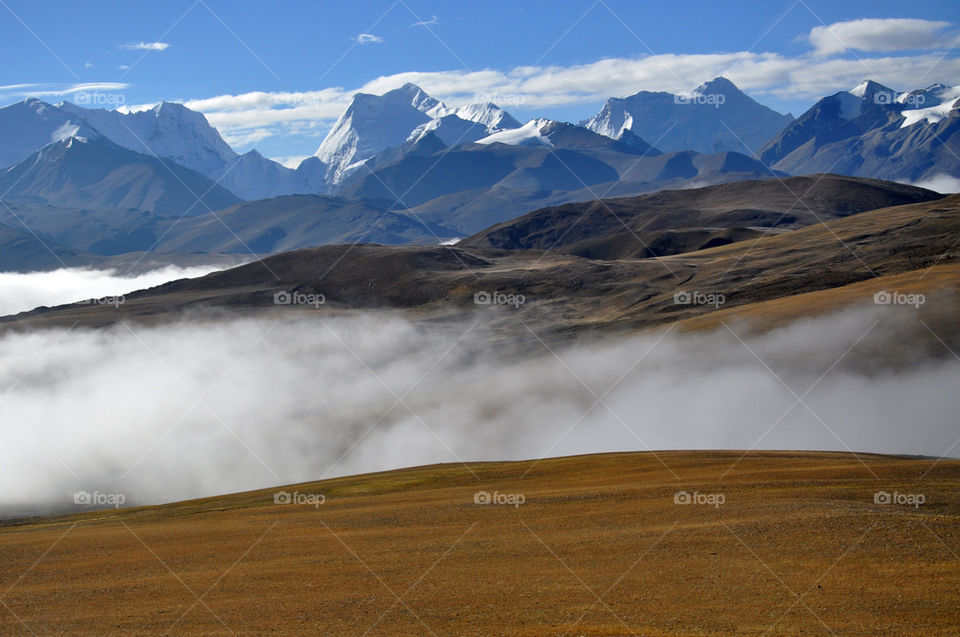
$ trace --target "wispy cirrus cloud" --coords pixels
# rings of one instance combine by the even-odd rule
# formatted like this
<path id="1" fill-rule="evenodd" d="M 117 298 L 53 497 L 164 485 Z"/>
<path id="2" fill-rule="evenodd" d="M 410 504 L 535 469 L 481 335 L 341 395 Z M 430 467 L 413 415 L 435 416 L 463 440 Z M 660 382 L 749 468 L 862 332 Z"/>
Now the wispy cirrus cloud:
<path id="1" fill-rule="evenodd" d="M 170 43 L 160 42 L 141 42 L 130 42 L 119 45 L 119 48 L 126 50 L 153 51 L 164 51 L 170 47 Z"/>
<path id="2" fill-rule="evenodd" d="M 412 27 L 428 27 L 434 25 L 439 25 L 440 21 L 436 15 L 432 15 L 430 19 L 415 21 L 408 26 Z"/>
<path id="3" fill-rule="evenodd" d="M 374 43 L 381 43 L 385 40 L 383 38 L 372 34 L 366 33 L 359 33 L 354 39 L 358 44 L 362 45 Z"/>
<path id="4" fill-rule="evenodd" d="M 126 90 L 131 86 L 127 83 L 119 82 L 89 82 L 85 83 L 29 83 L 13 84 L 0 86 L 0 100 L 4 97 L 35 97 L 40 98 L 64 96 L 69 96 L 74 94 L 99 91 L 106 92 L 114 92 Z"/>
<path id="5" fill-rule="evenodd" d="M 951 22 L 897 18 L 895 19 L 861 19 L 814 27 L 808 35 L 809 42 L 813 45 L 815 55 L 822 56 L 842 53 L 848 50 L 855 50 L 869 52 L 887 52 L 907 50 L 925 50 L 941 48 L 947 48 L 956 41 L 956 33 L 950 33 Z"/>

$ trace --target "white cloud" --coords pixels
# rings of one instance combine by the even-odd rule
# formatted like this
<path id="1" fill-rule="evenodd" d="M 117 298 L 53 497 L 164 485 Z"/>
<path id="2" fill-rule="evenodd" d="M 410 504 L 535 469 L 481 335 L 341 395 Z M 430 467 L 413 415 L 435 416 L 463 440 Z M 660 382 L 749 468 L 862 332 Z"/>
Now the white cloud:
<path id="1" fill-rule="evenodd" d="M 164 42 L 131 42 L 120 45 L 119 48 L 129 50 L 156 51 L 165 51 L 170 45 Z"/>
<path id="2" fill-rule="evenodd" d="M 477 95 L 509 95 L 521 97 L 526 109 L 602 102 L 610 96 L 622 96 L 642 90 L 688 91 L 697 85 L 718 75 L 726 76 L 750 94 L 762 100 L 764 95 L 785 99 L 813 99 L 855 86 L 866 76 L 898 89 L 914 88 L 921 78 L 960 84 L 960 60 L 929 54 L 861 59 L 789 57 L 773 53 L 736 52 L 690 55 L 669 54 L 632 58 L 610 58 L 582 65 L 539 67 L 517 67 L 506 70 L 408 72 L 379 77 L 353 89 L 337 87 L 301 92 L 254 92 L 185 101 L 187 107 L 203 112 L 224 135 L 239 139 L 255 129 L 265 136 L 291 134 L 295 131 L 319 133 L 340 115 L 356 92 L 381 94 L 410 81 L 422 87 L 426 92 L 455 106 L 477 101 Z"/>
<path id="3" fill-rule="evenodd" d="M 188 267 L 168 266 L 136 274 L 126 275 L 118 271 L 81 268 L 70 268 L 44 272 L 0 272 L 0 316 L 26 311 L 43 305 L 52 306 L 107 296 L 122 295 L 131 291 L 155 286 L 175 279 L 199 277 L 223 268 L 205 265 Z"/>
<path id="4" fill-rule="evenodd" d="M 960 193 L 960 178 L 945 173 L 941 173 L 927 179 L 913 183 L 912 185 L 933 190 L 937 192 L 945 194 L 950 193 Z"/>
<path id="5" fill-rule="evenodd" d="M 439 25 L 440 21 L 436 15 L 432 15 L 430 19 L 413 22 L 409 27 L 428 27 L 434 25 Z"/>
<path id="6" fill-rule="evenodd" d="M 86 61 L 84 64 L 84 68 L 88 69 L 93 67 L 93 65 L 90 61 Z"/>
<path id="7" fill-rule="evenodd" d="M 237 148 L 242 148 L 253 145 L 262 140 L 272 136 L 276 133 L 268 128 L 241 129 L 239 130 L 227 128 L 221 131 L 221 135 L 226 142 L 232 147 Z"/>
<path id="8" fill-rule="evenodd" d="M 355 41 L 359 44 L 363 45 L 371 43 L 382 43 L 384 40 L 380 37 L 372 34 L 364 33 L 360 33 L 355 37 Z"/>
<path id="9" fill-rule="evenodd" d="M 809 40 L 814 47 L 816 56 L 831 55 L 841 53 L 849 49 L 873 52 L 884 52 L 906 50 L 921 50 L 938 48 L 946 45 L 945 32 L 951 25 L 947 22 L 916 19 L 860 19 L 815 27 L 810 31 Z"/>
<path id="10" fill-rule="evenodd" d="M 129 504 L 167 501 L 412 465 L 463 460 L 502 460 L 606 451 L 691 448 L 831 449 L 941 456 L 955 440 L 960 396 L 955 390 L 960 363 L 948 356 L 926 361 L 915 345 L 932 340 L 913 312 L 897 315 L 884 305 L 796 323 L 747 338 L 749 351 L 726 330 L 662 338 L 649 333 L 569 344 L 553 355 L 541 350 L 521 358 L 489 345 L 482 327 L 416 325 L 388 314 L 179 322 L 145 326 L 4 333 L 0 338 L 0 385 L 6 388 L 0 440 L 0 503 L 69 503 L 77 490 L 126 493 Z M 813 387 L 800 410 L 788 387 Z M 877 366 L 870 351 L 898 364 Z M 856 340 L 858 344 L 838 365 L 835 359 Z M 396 395 L 403 395 L 405 409 L 395 409 Z M 603 393 L 605 409 L 596 408 L 596 395 Z M 753 351 L 777 376 L 757 363 Z"/>
<path id="11" fill-rule="evenodd" d="M 42 98 L 64 96 L 69 96 L 77 93 L 94 92 L 98 91 L 105 92 L 113 92 L 122 91 L 129 88 L 130 84 L 119 82 L 88 82 L 86 83 L 60 84 L 50 83 L 31 83 L 0 86 L 0 93 L 6 93 L 10 96 L 24 96 Z"/>

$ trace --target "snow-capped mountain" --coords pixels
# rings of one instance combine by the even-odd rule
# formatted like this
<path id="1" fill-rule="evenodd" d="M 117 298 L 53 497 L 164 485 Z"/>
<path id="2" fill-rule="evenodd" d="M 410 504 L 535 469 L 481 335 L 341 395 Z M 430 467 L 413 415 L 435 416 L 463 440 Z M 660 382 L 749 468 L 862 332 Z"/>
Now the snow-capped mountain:
<path id="1" fill-rule="evenodd" d="M 489 135 L 489 128 L 479 123 L 463 119 L 457 115 L 449 114 L 429 121 L 416 127 L 410 134 L 406 141 L 415 143 L 419 141 L 429 133 L 433 133 L 438 138 L 448 147 L 464 143 L 475 142 Z"/>
<path id="2" fill-rule="evenodd" d="M 256 199 L 287 194 L 319 191 L 311 188 L 304 175 L 263 157 L 255 152 L 240 156 L 222 138 L 217 130 L 209 125 L 204 115 L 175 103 L 163 102 L 148 110 L 126 113 L 113 110 L 83 108 L 68 102 L 52 105 L 37 99 L 29 99 L 0 109 L 0 166 L 8 166 L 22 160 L 53 142 L 75 137 L 82 138 L 102 137 L 123 148 L 142 154 L 170 160 L 216 181 L 242 199 Z"/>
<path id="3" fill-rule="evenodd" d="M 960 171 L 960 110 L 960 88 L 936 84 L 917 90 L 898 92 L 871 80 L 866 80 L 852 90 L 839 92 L 823 98 L 768 143 L 760 153 L 761 160 L 774 168 L 793 174 L 828 172 L 905 181 L 929 179 L 942 174 L 955 175 Z"/>
<path id="4" fill-rule="evenodd" d="M 29 98 L 22 101 L 0 108 L 0 168 L 6 168 L 24 159 L 48 144 L 75 136 L 88 137 L 96 135 L 82 118 L 73 115 L 35 98 Z"/>
<path id="5" fill-rule="evenodd" d="M 475 142 L 482 145 L 501 144 L 516 146 L 544 146 L 552 148 L 610 150 L 630 155 L 641 154 L 653 157 L 662 153 L 628 130 L 623 131 L 617 140 L 594 132 L 582 126 L 544 118 L 536 118 L 517 128 L 496 132 Z"/>
<path id="6" fill-rule="evenodd" d="M 147 110 L 126 113 L 115 110 L 88 109 L 66 102 L 57 106 L 62 110 L 84 120 L 95 130 L 115 143 L 136 152 L 171 159 L 179 164 L 206 175 L 211 175 L 239 156 L 221 137 L 217 130 L 210 126 L 204 115 L 177 103 L 163 102 Z"/>
<path id="7" fill-rule="evenodd" d="M 68 103 L 58 105 L 61 110 L 83 120 L 93 129 L 120 146 L 137 152 L 169 159 L 211 178 L 243 199 L 252 200 L 288 194 L 311 192 L 296 172 L 253 151 L 240 156 L 227 144 L 216 129 L 210 125 L 204 115 L 177 103 L 162 102 L 148 110 L 129 112 L 100 109 L 88 109 Z"/>
<path id="8" fill-rule="evenodd" d="M 691 150 L 707 153 L 730 151 L 751 154 L 792 121 L 792 115 L 784 115 L 758 103 L 742 92 L 726 78 L 719 77 L 698 87 L 689 95 L 643 91 L 624 98 L 611 98 L 599 113 L 581 124 L 594 132 L 616 139 L 627 129 L 664 152 Z"/>
<path id="9" fill-rule="evenodd" d="M 348 107 L 333 126 L 314 155 L 328 166 L 326 181 L 333 186 L 342 182 L 349 172 L 366 160 L 389 148 L 398 147 L 409 141 L 416 142 L 431 132 L 449 146 L 478 140 L 501 129 L 519 126 L 519 122 L 494 104 L 487 103 L 452 109 L 413 84 L 409 83 L 379 96 L 363 93 L 356 94 Z"/>
<path id="10" fill-rule="evenodd" d="M 492 130 L 500 129 L 501 130 L 521 127 L 521 123 L 500 107 L 490 102 L 481 102 L 453 109 L 452 113 L 465 120 L 478 123 Z"/>
<path id="11" fill-rule="evenodd" d="M 118 145 L 100 134 L 88 138 L 74 137 L 51 143 L 0 174 L 0 190 L 8 200 L 27 205 L 124 209 L 136 209 L 169 216 L 198 215 L 239 203 L 241 199 L 197 172 L 171 161 L 132 151 Z"/>
<path id="12" fill-rule="evenodd" d="M 908 107 L 900 113 L 904 118 L 901 129 L 921 122 L 929 124 L 935 124 L 951 116 L 951 111 L 958 107 L 960 100 L 960 86 L 951 87 L 938 83 L 925 88 L 904 93 L 897 97 L 897 102 Z"/>
<path id="13" fill-rule="evenodd" d="M 363 93 L 356 94 L 347 108 L 337 120 L 314 155 L 329 166 L 328 181 L 334 183 L 340 182 L 350 167 L 358 162 L 369 158 L 390 147 L 398 146 L 407 140 L 413 130 L 435 118 L 444 107 L 442 103 L 430 97 L 415 85 L 409 83 L 379 96 Z"/>

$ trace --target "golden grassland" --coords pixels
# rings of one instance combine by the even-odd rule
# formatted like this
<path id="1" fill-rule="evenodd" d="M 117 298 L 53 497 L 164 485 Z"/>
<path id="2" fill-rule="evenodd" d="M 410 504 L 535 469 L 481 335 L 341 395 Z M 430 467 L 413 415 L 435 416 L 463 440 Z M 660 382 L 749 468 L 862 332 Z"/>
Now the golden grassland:
<path id="1" fill-rule="evenodd" d="M 0 634 L 343 635 L 550 635 L 877 634 L 956 635 L 960 622 L 960 461 L 812 452 L 677 452 L 590 455 L 537 461 L 430 466 L 295 485 L 286 491 L 326 496 L 324 504 L 275 504 L 273 489 L 151 507 L 94 512 L 0 527 Z M 876 492 L 924 495 L 921 506 L 875 503 Z M 523 495 L 523 504 L 474 504 L 478 492 Z M 722 504 L 675 504 L 680 490 L 717 500 Z"/>

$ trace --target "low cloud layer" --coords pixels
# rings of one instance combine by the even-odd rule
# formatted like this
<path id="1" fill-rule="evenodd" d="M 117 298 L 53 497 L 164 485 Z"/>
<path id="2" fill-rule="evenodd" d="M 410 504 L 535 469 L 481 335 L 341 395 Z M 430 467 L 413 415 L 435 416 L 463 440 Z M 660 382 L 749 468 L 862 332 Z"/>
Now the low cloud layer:
<path id="1" fill-rule="evenodd" d="M 960 178 L 943 173 L 932 177 L 928 179 L 917 182 L 913 184 L 919 187 L 927 188 L 942 193 L 956 193 L 960 192 Z"/>
<path id="2" fill-rule="evenodd" d="M 188 267 L 167 266 L 135 275 L 129 275 L 113 270 L 104 270 L 81 268 L 65 268 L 52 271 L 24 273 L 18 272 L 0 272 L 0 316 L 8 315 L 30 310 L 43 305 L 52 306 L 108 296 L 115 296 L 161 284 L 175 279 L 199 277 L 220 269 L 216 266 L 196 266 Z"/>
<path id="3" fill-rule="evenodd" d="M 798 323 L 761 336 L 748 337 L 744 325 L 702 334 L 655 333 L 576 344 L 557 350 L 493 348 L 482 323 L 427 327 L 384 315 L 187 322 L 151 327 L 121 325 L 104 331 L 48 331 L 0 336 L 0 506 L 68 506 L 77 490 L 123 493 L 127 504 L 161 502 L 424 463 L 516 459 L 618 450 L 728 448 L 848 450 L 936 455 L 956 453 L 959 360 L 929 355 L 938 346 L 914 319 L 900 321 L 899 307 L 881 306 Z"/>

